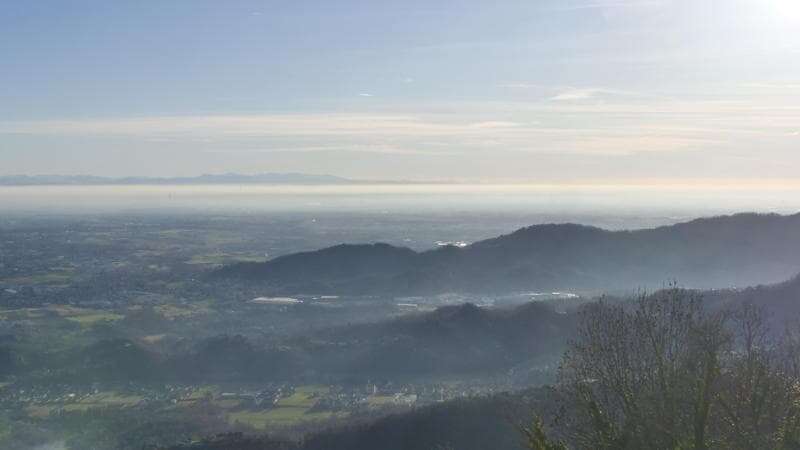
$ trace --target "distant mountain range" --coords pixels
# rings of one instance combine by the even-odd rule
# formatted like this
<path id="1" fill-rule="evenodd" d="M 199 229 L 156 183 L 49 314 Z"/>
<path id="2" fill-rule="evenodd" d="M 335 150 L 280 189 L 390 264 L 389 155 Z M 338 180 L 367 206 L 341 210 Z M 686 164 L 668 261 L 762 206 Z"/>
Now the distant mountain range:
<path id="1" fill-rule="evenodd" d="M 658 288 L 673 280 L 686 287 L 711 288 L 755 285 L 783 281 L 800 272 L 800 214 L 790 216 L 751 214 L 738 214 L 697 220 L 658 228 L 627 231 L 612 231 L 576 224 L 548 224 L 531 226 L 503 236 L 478 242 L 462 248 L 447 246 L 423 252 L 384 244 L 340 245 L 316 251 L 288 255 L 263 263 L 239 263 L 215 271 L 213 277 L 262 283 L 276 292 L 410 295 L 452 292 L 487 293 L 557 290 L 589 291 L 646 288 Z"/>
<path id="2" fill-rule="evenodd" d="M 230 173 L 228 174 L 208 174 L 192 177 L 166 177 L 162 178 L 146 177 L 129 177 L 117 178 L 82 175 L 22 175 L 0 176 L 0 185 L 7 186 L 67 185 L 196 185 L 219 184 L 300 184 L 310 185 L 333 184 L 351 184 L 359 182 L 336 176 L 293 173 L 268 173 L 249 175 Z"/>

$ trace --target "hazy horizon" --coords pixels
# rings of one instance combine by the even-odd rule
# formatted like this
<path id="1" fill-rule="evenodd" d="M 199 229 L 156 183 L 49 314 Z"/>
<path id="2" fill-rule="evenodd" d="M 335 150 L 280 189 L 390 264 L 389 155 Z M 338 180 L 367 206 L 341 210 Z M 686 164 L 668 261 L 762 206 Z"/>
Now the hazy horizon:
<path id="1" fill-rule="evenodd" d="M 564 185 L 432 184 L 254 185 L 219 184 L 215 185 L 106 185 L 0 186 L 0 208 L 9 213 L 139 213 L 143 212 L 274 213 L 346 214 L 350 213 L 447 215 L 457 213 L 488 214 L 509 214 L 532 218 L 526 224 L 533 224 L 538 216 L 556 222 L 571 221 L 621 228 L 666 224 L 700 217 L 747 212 L 793 214 L 800 212 L 800 186 L 775 184 L 771 186 L 723 185 L 611 185 L 589 184 Z"/>

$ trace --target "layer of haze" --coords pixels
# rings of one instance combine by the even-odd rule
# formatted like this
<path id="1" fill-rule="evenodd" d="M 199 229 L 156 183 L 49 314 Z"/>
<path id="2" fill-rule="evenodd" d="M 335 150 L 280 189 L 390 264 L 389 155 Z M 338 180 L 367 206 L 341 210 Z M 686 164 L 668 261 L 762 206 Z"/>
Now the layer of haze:
<path id="1" fill-rule="evenodd" d="M 310 172 L 377 180 L 445 180 L 542 183 L 704 179 L 749 180 L 796 177 L 800 170 L 800 3 L 795 0 L 511 0 L 498 3 L 482 1 L 236 1 L 190 0 L 125 2 L 44 0 L 0 2 L 0 58 L 0 174 L 63 174 L 179 176 L 226 172 Z"/>
<path id="2" fill-rule="evenodd" d="M 509 216 L 524 218 L 523 223 L 554 222 L 579 222 L 613 228 L 632 228 L 664 224 L 703 216 L 751 211 L 781 213 L 795 213 L 800 210 L 800 186 L 741 187 L 733 186 L 703 186 L 591 185 L 468 185 L 460 184 L 426 185 L 385 185 L 289 186 L 195 186 L 38 186 L 0 187 L 0 209 L 9 217 L 22 214 L 147 213 L 178 213 L 269 214 L 276 217 L 283 213 L 325 216 L 332 214 L 368 214 L 444 216 L 478 212 L 485 218 Z"/>

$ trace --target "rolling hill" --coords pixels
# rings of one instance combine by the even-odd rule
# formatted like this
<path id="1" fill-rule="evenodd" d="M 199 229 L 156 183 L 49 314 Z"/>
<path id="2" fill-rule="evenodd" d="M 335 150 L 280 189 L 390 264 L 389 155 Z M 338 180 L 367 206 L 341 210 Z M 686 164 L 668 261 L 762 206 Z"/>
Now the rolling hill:
<path id="1" fill-rule="evenodd" d="M 702 219 L 650 229 L 612 231 L 576 224 L 547 224 L 530 226 L 499 237 L 478 242 L 463 248 L 449 246 L 423 252 L 384 244 L 341 245 L 316 251 L 288 255 L 263 263 L 244 263 L 227 266 L 213 273 L 214 278 L 263 283 L 277 292 L 290 293 L 327 292 L 331 293 L 403 295 L 451 292 L 498 293 L 532 290 L 605 290 L 661 287 L 667 281 L 676 280 L 683 286 L 697 288 L 716 288 L 776 283 L 789 278 L 800 271 L 800 214 L 785 216 L 780 215 L 739 214 Z"/>

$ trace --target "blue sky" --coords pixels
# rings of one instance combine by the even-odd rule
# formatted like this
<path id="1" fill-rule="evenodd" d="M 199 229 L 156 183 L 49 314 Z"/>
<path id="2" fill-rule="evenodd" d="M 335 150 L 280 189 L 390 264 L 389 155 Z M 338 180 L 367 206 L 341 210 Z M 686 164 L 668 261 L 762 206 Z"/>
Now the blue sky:
<path id="1" fill-rule="evenodd" d="M 359 178 L 544 182 L 721 179 L 792 179 L 800 172 L 800 3 L 796 0 L 708 0 L 376 1 L 17 1 L 0 2 L 0 174 L 191 175 L 202 173 L 291 171 L 335 174 Z"/>

